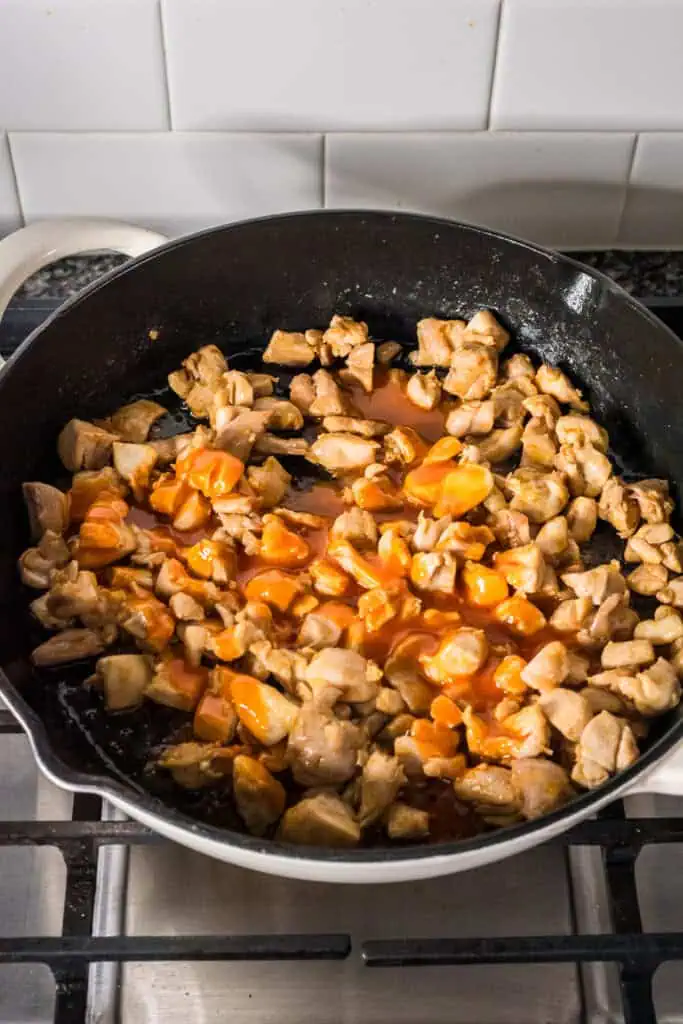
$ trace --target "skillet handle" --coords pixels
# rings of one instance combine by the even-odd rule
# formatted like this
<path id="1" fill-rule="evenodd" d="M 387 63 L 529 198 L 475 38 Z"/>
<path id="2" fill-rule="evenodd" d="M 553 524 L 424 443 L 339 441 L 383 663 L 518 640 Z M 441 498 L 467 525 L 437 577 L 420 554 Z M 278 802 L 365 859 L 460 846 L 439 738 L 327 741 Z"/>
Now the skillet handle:
<path id="1" fill-rule="evenodd" d="M 15 292 L 30 276 L 44 267 L 62 258 L 95 251 L 116 251 L 134 258 L 167 242 L 166 236 L 134 225 L 102 219 L 57 219 L 33 223 L 0 240 L 0 319 Z"/>
<path id="2" fill-rule="evenodd" d="M 676 748 L 647 774 L 628 789 L 627 795 L 648 794 L 656 794 L 670 796 L 683 797 L 683 741 L 681 741 Z"/>

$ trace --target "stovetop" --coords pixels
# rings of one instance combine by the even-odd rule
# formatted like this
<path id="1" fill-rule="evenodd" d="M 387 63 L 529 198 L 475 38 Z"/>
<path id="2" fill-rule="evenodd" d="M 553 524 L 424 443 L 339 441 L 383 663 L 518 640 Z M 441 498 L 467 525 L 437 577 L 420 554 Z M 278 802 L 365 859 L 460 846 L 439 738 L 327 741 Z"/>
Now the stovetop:
<path id="1" fill-rule="evenodd" d="M 37 771 L 26 740 L 7 712 L 0 711 L 0 1024 L 158 1024 L 230 1022 L 245 1024 L 593 1024 L 672 1024 L 683 1021 L 683 800 L 635 796 L 552 843 L 502 863 L 462 875 L 420 883 L 373 887 L 319 885 L 271 878 L 214 862 L 160 839 L 91 796 L 72 797 L 53 786 Z M 11 305 L 0 327 L 0 354 L 6 356 L 55 306 L 49 299 Z M 658 300 L 655 310 L 683 337 L 683 300 Z"/>

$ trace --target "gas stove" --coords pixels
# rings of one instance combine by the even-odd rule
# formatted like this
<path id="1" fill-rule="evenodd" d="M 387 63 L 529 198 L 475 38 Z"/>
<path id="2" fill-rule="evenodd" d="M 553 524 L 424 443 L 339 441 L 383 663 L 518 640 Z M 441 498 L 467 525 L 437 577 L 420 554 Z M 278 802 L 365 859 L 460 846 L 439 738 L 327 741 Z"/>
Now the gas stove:
<path id="1" fill-rule="evenodd" d="M 470 1024 L 609 1024 L 672 1024 L 683 1021 L 683 800 L 634 796 L 554 842 L 492 867 L 428 882 L 374 887 L 317 885 L 268 877 L 216 863 L 158 838 L 93 796 L 72 796 L 52 786 L 35 768 L 27 740 L 7 712 L 0 710 L 0 1024 L 141 1024 L 232 1021 L 241 1024 Z M 0 355 L 7 356 L 57 305 L 51 299 L 11 305 L 0 325 Z M 683 298 L 649 303 L 683 338 Z"/>

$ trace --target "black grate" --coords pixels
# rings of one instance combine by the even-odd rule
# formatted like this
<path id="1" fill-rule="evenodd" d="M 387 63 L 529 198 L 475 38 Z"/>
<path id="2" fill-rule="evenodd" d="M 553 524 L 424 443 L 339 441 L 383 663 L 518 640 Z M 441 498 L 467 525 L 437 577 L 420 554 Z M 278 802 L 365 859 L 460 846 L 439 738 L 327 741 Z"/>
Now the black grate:
<path id="1" fill-rule="evenodd" d="M 100 822 L 102 802 L 93 796 L 76 795 L 71 821 L 0 822 L 0 847 L 49 846 L 59 850 L 67 867 L 62 937 L 0 938 L 0 964 L 41 963 L 50 969 L 56 981 L 55 1024 L 83 1024 L 86 1018 L 89 966 L 96 962 L 282 960 L 343 960 L 352 953 L 349 935 L 213 935 L 92 937 L 99 849 L 108 844 L 134 845 L 159 841 L 147 828 L 134 822 Z M 635 876 L 636 859 L 647 844 L 683 843 L 683 818 L 626 819 L 621 804 L 613 805 L 596 820 L 584 822 L 555 841 L 567 847 L 592 846 L 602 850 L 613 933 L 589 934 L 387 940 L 362 942 L 360 952 L 367 967 L 451 966 L 477 964 L 586 963 L 609 962 L 618 965 L 625 1024 L 658 1024 L 651 990 L 654 971 L 665 962 L 683 960 L 683 932 L 643 933 Z M 38 301 L 19 310 L 9 329 L 3 324 L 0 352 L 5 355 L 53 308 L 53 304 Z M 677 301 L 652 302 L 656 312 L 683 336 L 683 305 Z M 9 713 L 0 711 L 0 734 L 21 731 Z"/>

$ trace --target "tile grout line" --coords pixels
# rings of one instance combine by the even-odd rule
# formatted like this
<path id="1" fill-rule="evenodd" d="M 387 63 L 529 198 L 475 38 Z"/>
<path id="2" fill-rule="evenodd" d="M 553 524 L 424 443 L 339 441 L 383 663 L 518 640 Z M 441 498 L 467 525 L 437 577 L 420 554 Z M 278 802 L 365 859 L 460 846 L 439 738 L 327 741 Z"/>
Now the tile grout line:
<path id="1" fill-rule="evenodd" d="M 26 219 L 19 181 L 12 145 L 10 131 L 4 133 L 6 137 L 9 166 L 11 178 L 13 182 L 20 215 L 21 225 L 26 226 Z"/>
<path id="2" fill-rule="evenodd" d="M 166 34 L 162 0 L 158 0 L 158 14 L 162 61 L 162 72 L 166 105 L 165 111 L 167 123 L 166 132 L 173 132 L 173 126 L 170 87 L 170 75 L 168 61 L 168 55 Z"/>
<path id="3" fill-rule="evenodd" d="M 493 47 L 493 56 L 489 88 L 488 104 L 486 114 L 485 131 L 491 132 L 491 117 L 496 76 L 498 65 L 498 57 L 504 8 L 507 0 L 500 0 L 500 4 L 498 10 Z"/>
<path id="4" fill-rule="evenodd" d="M 618 214 L 616 226 L 616 236 L 615 241 L 618 241 L 620 237 L 629 194 L 631 179 L 641 133 L 635 132 L 628 163 L 626 178 L 624 187 L 622 203 Z"/>

